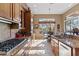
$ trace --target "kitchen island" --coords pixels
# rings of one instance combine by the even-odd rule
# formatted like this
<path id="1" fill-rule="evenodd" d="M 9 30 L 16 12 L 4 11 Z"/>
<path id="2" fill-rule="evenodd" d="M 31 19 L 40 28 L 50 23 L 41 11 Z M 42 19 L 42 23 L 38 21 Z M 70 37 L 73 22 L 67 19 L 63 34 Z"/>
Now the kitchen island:
<path id="1" fill-rule="evenodd" d="M 66 36 L 53 36 L 52 34 L 51 39 L 51 44 L 53 53 L 57 56 L 79 56 L 79 37 L 77 36 L 70 35 Z"/>

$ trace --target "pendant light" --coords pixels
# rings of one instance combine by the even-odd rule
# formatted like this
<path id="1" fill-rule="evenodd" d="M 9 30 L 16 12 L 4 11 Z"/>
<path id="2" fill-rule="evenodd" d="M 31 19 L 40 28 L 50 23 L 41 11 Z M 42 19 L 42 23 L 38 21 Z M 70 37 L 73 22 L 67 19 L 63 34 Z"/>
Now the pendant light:
<path id="1" fill-rule="evenodd" d="M 49 32 L 51 32 L 51 20 L 50 22 L 51 14 L 51 7 L 49 7 L 49 24 L 50 28 L 49 26 Z M 51 4 L 50 3 L 50 5 L 51 5 Z"/>

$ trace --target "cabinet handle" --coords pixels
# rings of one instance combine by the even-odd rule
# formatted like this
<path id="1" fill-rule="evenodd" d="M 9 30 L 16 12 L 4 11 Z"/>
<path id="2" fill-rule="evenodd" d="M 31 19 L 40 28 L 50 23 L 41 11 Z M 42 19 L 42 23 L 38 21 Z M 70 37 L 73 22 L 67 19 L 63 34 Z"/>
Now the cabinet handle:
<path id="1" fill-rule="evenodd" d="M 69 50 L 69 49 L 61 44 L 59 44 L 67 50 Z"/>

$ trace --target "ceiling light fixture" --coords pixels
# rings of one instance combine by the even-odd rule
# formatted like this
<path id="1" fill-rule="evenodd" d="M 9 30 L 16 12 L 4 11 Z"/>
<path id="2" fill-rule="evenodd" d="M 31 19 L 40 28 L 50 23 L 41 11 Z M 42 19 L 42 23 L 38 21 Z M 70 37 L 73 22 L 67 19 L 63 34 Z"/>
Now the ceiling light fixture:
<path id="1" fill-rule="evenodd" d="M 51 14 L 51 7 L 49 7 L 49 26 L 50 24 L 49 32 L 51 32 L 51 20 L 50 22 Z M 51 5 L 51 4 L 50 3 L 50 5 Z"/>
<path id="2" fill-rule="evenodd" d="M 51 4 L 56 4 L 54 3 L 48 3 Z"/>
<path id="3" fill-rule="evenodd" d="M 33 5 L 33 7 L 37 7 L 37 5 Z"/>

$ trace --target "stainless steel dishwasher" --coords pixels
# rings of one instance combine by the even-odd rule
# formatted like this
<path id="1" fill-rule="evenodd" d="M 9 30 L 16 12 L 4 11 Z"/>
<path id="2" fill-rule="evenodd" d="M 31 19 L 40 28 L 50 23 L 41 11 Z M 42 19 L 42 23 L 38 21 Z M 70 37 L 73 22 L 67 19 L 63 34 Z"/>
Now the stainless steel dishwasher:
<path id="1" fill-rule="evenodd" d="M 59 43 L 59 56 L 71 56 L 71 47 L 68 46 L 60 42 Z"/>

